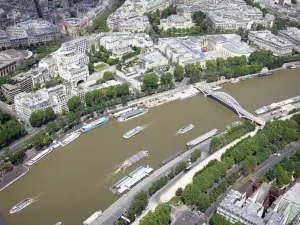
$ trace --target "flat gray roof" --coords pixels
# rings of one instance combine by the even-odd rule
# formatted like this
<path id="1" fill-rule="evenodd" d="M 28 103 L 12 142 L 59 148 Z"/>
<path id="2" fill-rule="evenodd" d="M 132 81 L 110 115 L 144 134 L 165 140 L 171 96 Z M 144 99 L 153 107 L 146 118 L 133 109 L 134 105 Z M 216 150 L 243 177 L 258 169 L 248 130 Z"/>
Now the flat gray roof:
<path id="1" fill-rule="evenodd" d="M 218 130 L 219 129 L 214 129 L 206 133 L 191 141 L 187 143 L 187 147 L 190 148 L 191 148 L 196 145 L 208 139 L 217 134 Z"/>

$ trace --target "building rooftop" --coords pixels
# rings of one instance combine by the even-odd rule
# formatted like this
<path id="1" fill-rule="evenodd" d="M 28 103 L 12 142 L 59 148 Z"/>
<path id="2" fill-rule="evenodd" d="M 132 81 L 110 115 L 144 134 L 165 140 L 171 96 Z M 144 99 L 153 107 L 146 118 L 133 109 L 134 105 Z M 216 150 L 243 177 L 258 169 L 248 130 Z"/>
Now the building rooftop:
<path id="1" fill-rule="evenodd" d="M 21 73 L 11 78 L 13 80 L 17 82 L 21 82 L 25 80 L 26 79 L 31 78 L 31 74 L 29 73 Z"/>
<path id="2" fill-rule="evenodd" d="M 253 35 L 253 36 L 257 38 L 262 39 L 278 46 L 283 47 L 290 47 L 292 44 L 287 40 L 279 37 L 271 33 L 271 31 L 267 30 L 264 30 L 260 31 L 249 31 L 249 36 Z"/>
<path id="3" fill-rule="evenodd" d="M 157 51 L 152 51 L 154 52 L 151 52 L 145 55 L 140 56 L 139 58 L 149 63 L 152 63 L 158 61 L 163 61 L 167 60 L 161 53 Z"/>
<path id="4" fill-rule="evenodd" d="M 228 42 L 226 43 L 222 46 L 232 52 L 240 54 L 249 54 L 255 51 L 255 48 L 251 47 L 247 44 L 243 42 Z"/>
<path id="5" fill-rule="evenodd" d="M 285 30 L 280 30 L 279 32 L 283 33 L 293 38 L 300 40 L 300 29 L 299 29 L 295 27 L 287 27 L 287 29 Z"/>
<path id="6" fill-rule="evenodd" d="M 86 18 L 80 18 L 70 17 L 72 18 L 68 18 L 61 20 L 60 19 L 60 23 L 62 23 L 68 26 L 75 27 L 80 25 L 88 21 L 87 20 Z"/>
<path id="7" fill-rule="evenodd" d="M 20 88 L 15 85 L 8 84 L 4 84 L 3 83 L 2 88 L 8 89 L 6 90 L 12 91 Z"/>

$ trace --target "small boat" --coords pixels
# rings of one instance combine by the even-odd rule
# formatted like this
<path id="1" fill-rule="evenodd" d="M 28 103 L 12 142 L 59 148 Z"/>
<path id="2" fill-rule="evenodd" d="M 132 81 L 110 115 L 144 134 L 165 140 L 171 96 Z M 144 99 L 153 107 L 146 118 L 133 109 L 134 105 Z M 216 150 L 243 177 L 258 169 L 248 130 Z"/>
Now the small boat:
<path id="1" fill-rule="evenodd" d="M 193 94 L 188 94 L 181 97 L 180 100 L 183 100 L 196 96 L 196 93 L 191 93 Z"/>
<path id="2" fill-rule="evenodd" d="M 142 126 L 138 126 L 134 128 L 125 133 L 123 136 L 125 139 L 128 139 L 139 133 L 139 132 L 143 130 L 143 127 Z"/>
<path id="3" fill-rule="evenodd" d="M 64 225 L 64 223 L 62 222 L 58 222 L 54 225 Z"/>
<path id="4" fill-rule="evenodd" d="M 239 79 L 237 78 L 232 78 L 231 81 L 232 85 L 234 83 L 238 83 L 239 81 Z"/>
<path id="5" fill-rule="evenodd" d="M 294 63 L 291 67 L 290 65 L 290 69 L 295 69 L 300 68 L 300 65 L 295 65 Z"/>
<path id="6" fill-rule="evenodd" d="M 260 74 L 259 72 L 258 77 L 263 77 L 271 75 L 273 75 L 273 72 L 269 71 L 271 72 L 261 73 Z"/>
<path id="7" fill-rule="evenodd" d="M 187 125 L 183 127 L 179 130 L 178 131 L 177 133 L 182 134 L 187 132 L 194 128 L 194 125 L 192 124 L 188 124 L 190 125 Z"/>
<path id="8" fill-rule="evenodd" d="M 212 91 L 216 91 L 221 89 L 221 87 L 219 86 L 213 86 L 211 89 Z"/>
<path id="9" fill-rule="evenodd" d="M 27 198 L 25 199 L 14 206 L 12 208 L 10 211 L 10 214 L 12 214 L 20 211 L 28 206 L 33 203 L 33 199 L 31 198 Z"/>

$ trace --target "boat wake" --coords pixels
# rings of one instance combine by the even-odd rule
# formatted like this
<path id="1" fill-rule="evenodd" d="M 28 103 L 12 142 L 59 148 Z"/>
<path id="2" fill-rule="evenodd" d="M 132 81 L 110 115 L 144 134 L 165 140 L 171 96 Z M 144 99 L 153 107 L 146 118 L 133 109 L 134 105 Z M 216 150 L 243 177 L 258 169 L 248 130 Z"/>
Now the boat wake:
<path id="1" fill-rule="evenodd" d="M 37 202 L 39 197 L 43 194 L 44 194 L 44 192 L 40 192 L 38 195 L 32 198 L 33 200 L 33 202 Z"/>
<path id="2" fill-rule="evenodd" d="M 119 168 L 113 172 L 110 173 L 106 175 L 105 179 L 98 183 L 99 187 L 100 186 L 104 183 L 111 179 L 114 175 L 120 172 L 122 170 Z"/>
<path id="3" fill-rule="evenodd" d="M 143 130 L 151 126 L 153 124 L 148 123 L 150 124 L 146 124 L 142 126 L 141 126 Z"/>

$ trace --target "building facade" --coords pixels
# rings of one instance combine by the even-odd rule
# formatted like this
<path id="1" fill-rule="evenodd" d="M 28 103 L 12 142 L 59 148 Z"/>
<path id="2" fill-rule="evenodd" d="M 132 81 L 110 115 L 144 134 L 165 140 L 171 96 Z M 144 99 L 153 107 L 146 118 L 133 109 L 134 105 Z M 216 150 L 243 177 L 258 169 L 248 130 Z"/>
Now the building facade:
<path id="1" fill-rule="evenodd" d="M 300 30 L 298 28 L 294 27 L 287 27 L 287 29 L 285 30 L 279 30 L 278 32 L 278 36 L 281 38 L 286 39 L 291 42 L 294 46 L 294 48 L 296 51 L 300 51 Z"/>
<path id="2" fill-rule="evenodd" d="M 61 20 L 58 22 L 60 31 L 63 34 L 67 36 L 75 37 L 79 36 L 81 30 L 87 27 L 88 23 L 88 18 L 86 17 L 84 18 L 68 18 Z"/>
<path id="3" fill-rule="evenodd" d="M 279 37 L 271 33 L 272 32 L 268 30 L 264 30 L 262 31 L 249 31 L 248 38 L 249 43 L 256 46 L 261 49 L 265 49 L 270 50 L 274 53 L 273 54 L 278 56 L 283 55 L 290 55 L 292 52 L 293 48 L 293 44 L 287 40 Z"/>

